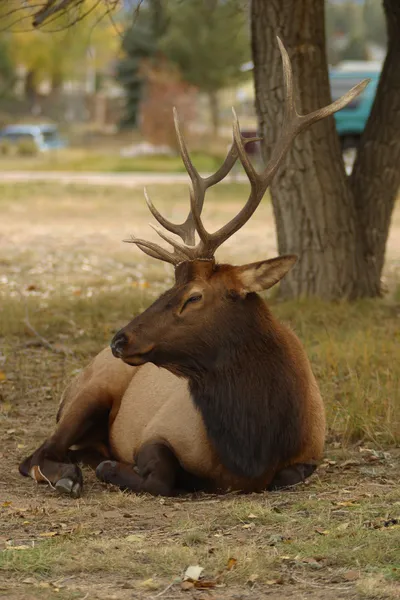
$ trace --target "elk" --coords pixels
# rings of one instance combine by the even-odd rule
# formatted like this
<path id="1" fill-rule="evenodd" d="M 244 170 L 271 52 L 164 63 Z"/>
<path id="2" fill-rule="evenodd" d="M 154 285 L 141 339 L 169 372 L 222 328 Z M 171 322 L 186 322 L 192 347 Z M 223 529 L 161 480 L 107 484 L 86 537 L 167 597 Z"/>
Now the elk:
<path id="1" fill-rule="evenodd" d="M 182 491 L 206 490 L 213 492 L 236 490 L 247 492 L 276 489 L 297 484 L 313 473 L 324 451 L 325 419 L 323 402 L 307 356 L 295 333 L 275 320 L 266 303 L 257 293 L 278 283 L 296 262 L 296 255 L 286 255 L 241 266 L 216 263 L 215 251 L 251 218 L 295 137 L 312 124 L 342 108 L 364 89 L 368 81 L 362 82 L 330 105 L 305 115 L 298 114 L 295 106 L 291 63 L 282 42 L 278 39 L 284 70 L 284 113 L 281 135 L 264 170 L 260 173 L 254 169 L 245 151 L 246 139 L 241 136 L 238 120 L 234 113 L 233 143 L 222 166 L 208 178 L 201 177 L 190 159 L 176 112 L 174 116 L 181 156 L 191 181 L 189 216 L 183 224 L 174 224 L 161 215 L 145 192 L 148 208 L 163 229 L 153 226 L 159 236 L 171 246 L 172 250 L 143 239 L 132 238 L 131 242 L 152 258 L 164 261 L 175 266 L 175 284 L 142 313 L 116 333 L 109 348 L 104 349 L 70 384 L 62 396 L 55 431 L 35 452 L 21 463 L 20 472 L 73 497 L 81 495 L 83 484 L 79 461 L 91 465 L 100 480 L 124 489 L 156 495 L 174 495 Z M 250 183 L 249 197 L 240 212 L 213 234 L 207 231 L 201 217 L 206 191 L 227 176 L 239 157 Z"/>

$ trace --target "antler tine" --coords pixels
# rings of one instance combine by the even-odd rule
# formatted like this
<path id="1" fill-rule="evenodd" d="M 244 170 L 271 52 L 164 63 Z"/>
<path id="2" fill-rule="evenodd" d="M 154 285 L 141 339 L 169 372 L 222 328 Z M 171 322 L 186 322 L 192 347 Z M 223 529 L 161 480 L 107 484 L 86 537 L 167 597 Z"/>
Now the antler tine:
<path id="1" fill-rule="evenodd" d="M 158 227 L 150 223 L 150 227 L 165 241 L 171 245 L 172 245 L 174 249 L 176 254 L 180 256 L 183 260 L 191 259 L 190 253 L 188 247 L 164 232 Z"/>
<path id="2" fill-rule="evenodd" d="M 147 188 L 144 188 L 144 194 L 147 206 L 154 217 L 165 229 L 173 233 L 182 237 L 183 241 L 187 241 L 183 237 L 184 233 L 182 230 L 182 225 L 178 225 L 171 222 L 164 217 L 156 208 L 152 202 L 147 192 Z"/>
<path id="3" fill-rule="evenodd" d="M 191 215 L 195 226 L 201 240 L 207 235 L 207 233 L 201 223 L 200 216 L 203 207 L 205 194 L 207 187 L 204 180 L 197 171 L 192 162 L 182 133 L 180 127 L 179 119 L 176 107 L 173 108 L 173 113 L 175 128 L 180 150 L 181 157 L 192 183 L 192 191 L 190 195 L 191 203 L 191 210 L 187 222 L 188 225 L 192 220 L 190 217 Z"/>
<path id="4" fill-rule="evenodd" d="M 296 110 L 295 104 L 295 100 L 293 92 L 294 85 L 293 84 L 293 75 L 292 66 L 287 52 L 279 36 L 277 36 L 278 45 L 281 54 L 283 71 L 284 93 L 285 98 L 284 115 L 284 123 L 288 119 L 299 116 Z"/>
<path id="5" fill-rule="evenodd" d="M 172 254 L 160 246 L 152 242 L 151 242 L 137 238 L 132 235 L 130 239 L 123 241 L 127 243 L 132 243 L 136 245 L 146 254 L 154 258 L 168 262 L 171 264 L 176 265 L 181 262 L 181 258 Z"/>
<path id="6" fill-rule="evenodd" d="M 204 239 L 204 246 L 200 250 L 210 256 L 225 241 L 242 227 L 251 217 L 259 205 L 264 194 L 296 136 L 307 127 L 327 116 L 331 115 L 345 106 L 365 88 L 370 80 L 365 80 L 354 87 L 342 97 L 329 105 L 306 115 L 298 115 L 295 104 L 292 68 L 288 54 L 282 42 L 278 36 L 278 42 L 283 64 L 284 82 L 284 115 L 281 133 L 273 150 L 270 160 L 262 173 L 258 173 L 254 168 L 245 151 L 245 139 L 241 136 L 238 120 L 234 110 L 233 134 L 239 158 L 251 184 L 251 192 L 245 205 L 235 217 L 216 232 Z"/>

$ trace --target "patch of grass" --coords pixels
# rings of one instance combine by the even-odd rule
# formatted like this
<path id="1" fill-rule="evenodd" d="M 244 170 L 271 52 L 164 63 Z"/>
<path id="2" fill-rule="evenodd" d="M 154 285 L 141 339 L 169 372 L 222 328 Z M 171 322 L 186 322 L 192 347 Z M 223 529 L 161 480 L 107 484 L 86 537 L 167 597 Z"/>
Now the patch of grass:
<path id="1" fill-rule="evenodd" d="M 64 172 L 68 171 L 83 172 L 87 171 L 96 172 L 126 173 L 133 172 L 145 172 L 184 173 L 185 169 L 181 159 L 178 155 L 174 156 L 155 155 L 131 157 L 131 158 L 119 156 L 118 151 L 108 153 L 100 153 L 93 150 L 85 150 L 67 149 L 33 157 L 29 156 L 21 157 L 17 160 L 11 157 L 3 156 L 0 161 L 0 170 L 7 170 L 57 171 Z M 193 152 L 191 156 L 198 169 L 205 172 L 217 170 L 223 160 L 223 156 L 208 154 L 204 152 Z"/>
<path id="2" fill-rule="evenodd" d="M 181 575 L 189 564 L 202 564 L 207 578 L 222 577 L 223 582 L 244 584 L 255 574 L 260 583 L 289 575 L 303 577 L 325 568 L 341 577 L 350 569 L 355 569 L 366 576 L 382 575 L 389 583 L 398 580 L 400 531 L 397 527 L 378 530 L 365 528 L 361 522 L 371 512 L 384 514 L 385 507 L 381 504 L 377 512 L 376 498 L 358 497 L 358 515 L 348 510 L 345 528 L 329 510 L 332 500 L 325 500 L 321 507 L 321 497 L 308 503 L 309 515 L 299 514 L 294 494 L 283 502 L 285 520 L 250 519 L 254 526 L 248 529 L 241 518 L 233 528 L 231 514 L 247 514 L 262 515 L 265 508 L 264 497 L 248 501 L 242 498 L 236 498 L 215 504 L 213 510 L 219 530 L 203 527 L 211 511 L 206 504 L 197 503 L 195 511 L 183 502 L 178 512 L 188 507 L 192 520 L 169 519 L 161 529 L 150 525 L 142 535 L 87 535 L 64 536 L 40 542 L 33 548 L 18 550 L 9 549 L 0 554 L 0 569 L 10 573 L 27 574 L 34 573 L 53 578 L 61 575 L 123 573 L 129 572 L 129 576 L 139 582 L 156 575 L 158 580 L 172 580 Z M 164 509 L 153 499 L 149 500 L 156 520 Z M 233 571 L 226 571 L 230 558 L 237 559 Z M 274 498 L 282 503 L 284 496 L 276 494 Z"/>

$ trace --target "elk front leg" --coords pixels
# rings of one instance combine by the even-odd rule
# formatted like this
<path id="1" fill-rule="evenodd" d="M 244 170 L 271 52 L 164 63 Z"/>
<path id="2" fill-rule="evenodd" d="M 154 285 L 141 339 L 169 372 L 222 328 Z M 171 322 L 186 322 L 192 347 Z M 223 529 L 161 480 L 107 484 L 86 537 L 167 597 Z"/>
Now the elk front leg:
<path id="1" fill-rule="evenodd" d="M 35 481 L 47 483 L 58 491 L 76 497 L 80 497 L 83 486 L 83 480 L 81 470 L 76 464 L 72 464 L 69 459 L 69 448 L 74 445 L 83 443 L 88 439 L 92 441 L 102 441 L 107 434 L 108 418 L 110 407 L 110 403 L 108 399 L 86 394 L 78 394 L 73 401 L 68 403 L 65 408 L 61 410 L 59 422 L 53 435 L 48 439 L 31 455 L 24 460 L 19 466 L 19 470 L 22 475 L 32 477 Z"/>

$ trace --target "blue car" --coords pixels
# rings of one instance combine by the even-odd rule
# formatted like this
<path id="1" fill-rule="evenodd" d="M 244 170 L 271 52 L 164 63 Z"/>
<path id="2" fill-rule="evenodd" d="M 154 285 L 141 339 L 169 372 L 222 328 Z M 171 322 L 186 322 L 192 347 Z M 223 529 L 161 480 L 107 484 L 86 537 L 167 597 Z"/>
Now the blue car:
<path id="1" fill-rule="evenodd" d="M 20 124 L 22 125 L 13 125 L 7 126 L 0 131 L 0 140 L 7 140 L 16 145 L 22 141 L 32 141 L 39 151 L 42 152 L 66 147 L 66 141 L 60 137 L 57 126 L 48 124 L 38 125 Z"/>
<path id="2" fill-rule="evenodd" d="M 344 108 L 334 115 L 336 126 L 341 142 L 343 151 L 357 148 L 362 133 L 364 129 L 370 113 L 373 104 L 380 75 L 380 67 L 368 68 L 368 70 L 359 70 L 355 68 L 346 70 L 334 68 L 330 70 L 330 80 L 332 100 L 336 100 L 355 85 L 364 79 L 369 78 L 371 81 L 363 92 Z"/>

